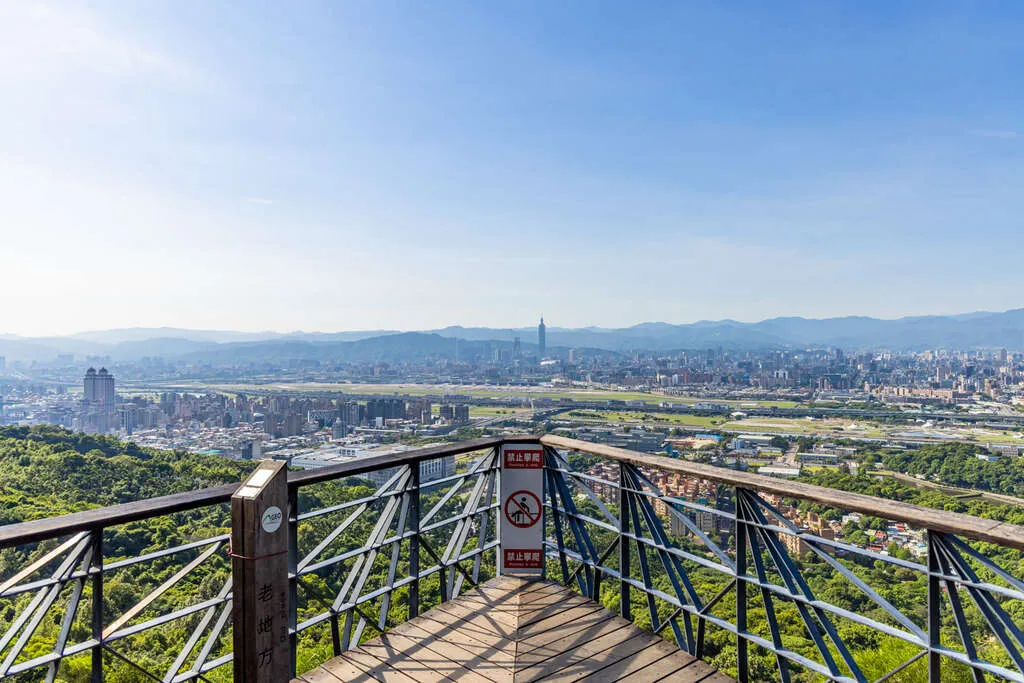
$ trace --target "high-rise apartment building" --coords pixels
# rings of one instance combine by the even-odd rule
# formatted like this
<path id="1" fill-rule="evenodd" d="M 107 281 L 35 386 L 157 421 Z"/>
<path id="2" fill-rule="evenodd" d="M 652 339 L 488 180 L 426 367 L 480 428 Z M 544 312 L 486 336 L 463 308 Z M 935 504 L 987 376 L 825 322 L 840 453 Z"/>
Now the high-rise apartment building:
<path id="1" fill-rule="evenodd" d="M 379 399 L 372 399 L 366 402 L 366 416 L 371 422 L 381 417 L 383 420 L 396 419 L 403 419 L 405 416 L 405 401 L 398 398 L 383 398 Z"/>
<path id="2" fill-rule="evenodd" d="M 263 422 L 264 432 L 268 434 L 271 438 L 275 438 L 279 430 L 278 425 L 278 416 L 272 413 L 265 413 Z"/>
<path id="3" fill-rule="evenodd" d="M 420 483 L 425 483 L 446 477 L 454 476 L 456 472 L 455 455 L 449 455 L 420 462 Z M 362 476 L 380 486 L 392 478 L 400 470 L 396 467 L 376 470 L 369 472 Z"/>
<path id="4" fill-rule="evenodd" d="M 112 430 L 118 425 L 115 394 L 115 379 L 104 367 L 98 372 L 90 366 L 84 378 L 82 410 L 79 420 L 80 428 L 87 432 L 106 433 Z M 129 417 L 127 425 L 121 425 L 129 431 L 135 421 Z"/>
<path id="5" fill-rule="evenodd" d="M 260 460 L 262 455 L 261 442 L 255 439 L 244 442 L 240 445 L 239 454 L 240 459 L 245 460 Z"/>
<path id="6" fill-rule="evenodd" d="M 304 422 L 299 414 L 295 412 L 289 412 L 282 421 L 280 425 L 283 432 L 283 436 L 295 436 L 301 433 Z"/>
<path id="7" fill-rule="evenodd" d="M 348 426 L 356 427 L 362 424 L 366 416 L 365 406 L 356 402 L 344 402 L 339 404 L 338 410 L 339 414 L 339 419 Z"/>
<path id="8" fill-rule="evenodd" d="M 423 424 L 428 424 L 432 422 L 432 402 L 428 399 L 414 399 L 406 401 L 405 418 Z"/>
<path id="9" fill-rule="evenodd" d="M 94 368 L 89 368 L 84 379 L 84 399 L 87 403 L 97 406 L 113 409 L 115 402 L 115 379 L 105 368 L 101 368 L 98 373 Z"/>

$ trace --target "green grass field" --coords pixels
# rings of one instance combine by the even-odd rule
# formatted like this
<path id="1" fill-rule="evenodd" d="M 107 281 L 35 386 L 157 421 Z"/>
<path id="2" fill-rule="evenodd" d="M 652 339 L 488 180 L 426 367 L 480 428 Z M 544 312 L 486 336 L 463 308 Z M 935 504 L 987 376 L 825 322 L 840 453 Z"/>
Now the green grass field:
<path id="1" fill-rule="evenodd" d="M 337 383 L 301 382 L 235 383 L 209 383 L 196 380 L 152 385 L 137 385 L 136 389 L 191 391 L 212 390 L 230 393 L 245 393 L 275 391 L 302 392 L 333 392 L 366 395 L 398 395 L 419 396 L 445 394 L 454 394 L 484 399 L 506 399 L 510 397 L 541 398 L 556 400 L 566 398 L 582 401 L 644 401 L 656 405 L 662 403 L 689 405 L 703 401 L 731 405 L 740 409 L 743 404 L 765 407 L 793 408 L 799 404 L 792 401 L 768 401 L 756 400 L 748 401 L 707 399 L 688 397 L 666 396 L 660 394 L 636 391 L 617 391 L 574 389 L 551 389 L 539 387 L 419 384 L 403 383 L 391 384 Z"/>
<path id="2" fill-rule="evenodd" d="M 585 423 L 645 424 L 655 426 L 675 426 L 706 429 L 713 431 L 819 435 L 829 437 L 884 437 L 885 432 L 873 425 L 862 423 L 867 429 L 855 430 L 844 429 L 847 422 L 838 420 L 825 422 L 793 418 L 754 418 L 747 420 L 731 420 L 723 416 L 708 416 L 664 414 L 636 411 L 598 411 L 572 410 L 558 414 L 555 419 L 568 419 Z"/>
<path id="3" fill-rule="evenodd" d="M 532 414 L 531 409 L 485 406 L 470 406 L 470 417 L 498 417 L 516 414 Z"/>
<path id="4" fill-rule="evenodd" d="M 554 419 L 570 419 L 575 421 L 599 423 L 606 422 L 625 424 L 633 423 L 637 424 L 641 423 L 655 425 L 662 425 L 696 427 L 711 429 L 718 428 L 728 421 L 723 417 L 709 417 L 693 415 L 676 415 L 647 413 L 628 411 L 568 411 L 557 415 Z"/>

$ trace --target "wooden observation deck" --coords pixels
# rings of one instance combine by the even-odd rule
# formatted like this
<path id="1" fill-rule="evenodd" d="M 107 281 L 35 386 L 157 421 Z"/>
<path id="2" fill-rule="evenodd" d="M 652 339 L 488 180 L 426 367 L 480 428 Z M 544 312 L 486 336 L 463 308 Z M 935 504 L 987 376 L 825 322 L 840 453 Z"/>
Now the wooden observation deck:
<path id="1" fill-rule="evenodd" d="M 279 462 L 265 462 L 242 483 L 0 526 L 0 548 L 6 559 L 0 581 L 0 680 L 153 680 L 176 683 L 216 680 L 311 683 L 354 681 L 396 683 L 553 681 L 730 681 L 706 662 L 709 655 L 739 681 L 807 679 L 853 683 L 889 680 L 1024 680 L 1024 525 L 989 519 L 560 437 L 526 436 L 486 438 L 355 460 L 316 470 L 289 473 Z M 852 513 L 888 520 L 920 552 L 909 558 L 801 525 L 789 513 L 802 503 L 823 507 L 836 518 Z M 143 550 L 126 541 L 143 526 L 164 542 Z M 696 501 L 679 494 L 681 481 L 711 491 Z M 507 570 L 533 571 L 548 580 L 509 579 Z M 526 543 L 507 527 L 534 529 L 537 537 Z M 312 644 L 322 659 L 300 661 L 299 652 Z M 118 587 L 131 584 L 139 599 L 126 602 Z M 617 615 L 600 606 L 617 593 Z M 510 503 L 532 520 L 522 528 Z M 526 470 L 541 477 L 534 485 L 523 485 Z M 192 528 L 186 535 L 161 531 Z"/>
<path id="2" fill-rule="evenodd" d="M 544 681 L 608 683 L 627 680 L 639 683 L 658 681 L 724 683 L 733 680 L 671 644 L 559 584 L 500 576 L 352 650 L 299 677 L 294 683 L 376 682 L 419 683 L 462 681 L 477 683 L 509 683 Z"/>

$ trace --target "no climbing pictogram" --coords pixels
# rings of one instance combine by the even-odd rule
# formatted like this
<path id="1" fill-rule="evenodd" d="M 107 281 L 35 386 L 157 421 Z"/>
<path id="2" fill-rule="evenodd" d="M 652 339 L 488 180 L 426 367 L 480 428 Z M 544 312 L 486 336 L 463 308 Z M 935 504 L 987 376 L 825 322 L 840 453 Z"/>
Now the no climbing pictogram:
<path id="1" fill-rule="evenodd" d="M 511 494 L 506 501 L 504 508 L 505 517 L 512 525 L 518 528 L 529 528 L 533 526 L 541 519 L 541 503 L 539 499 L 533 492 L 526 490 L 520 490 Z"/>

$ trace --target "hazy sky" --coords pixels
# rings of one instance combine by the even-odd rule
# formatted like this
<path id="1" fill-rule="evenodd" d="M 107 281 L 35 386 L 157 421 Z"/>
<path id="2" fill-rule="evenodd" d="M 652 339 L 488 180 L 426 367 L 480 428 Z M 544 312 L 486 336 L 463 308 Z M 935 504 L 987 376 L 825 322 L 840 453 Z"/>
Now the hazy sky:
<path id="1" fill-rule="evenodd" d="M 797 315 L 899 315 L 1024 307 L 1024 4 L 1017 2 L 526 2 L 343 0 L 339 2 L 0 2 L 0 333 L 45 334 L 114 327 L 164 325 L 252 330 L 422 329 L 450 324 L 509 326 L 532 324 L 540 314 L 559 326 Z"/>

